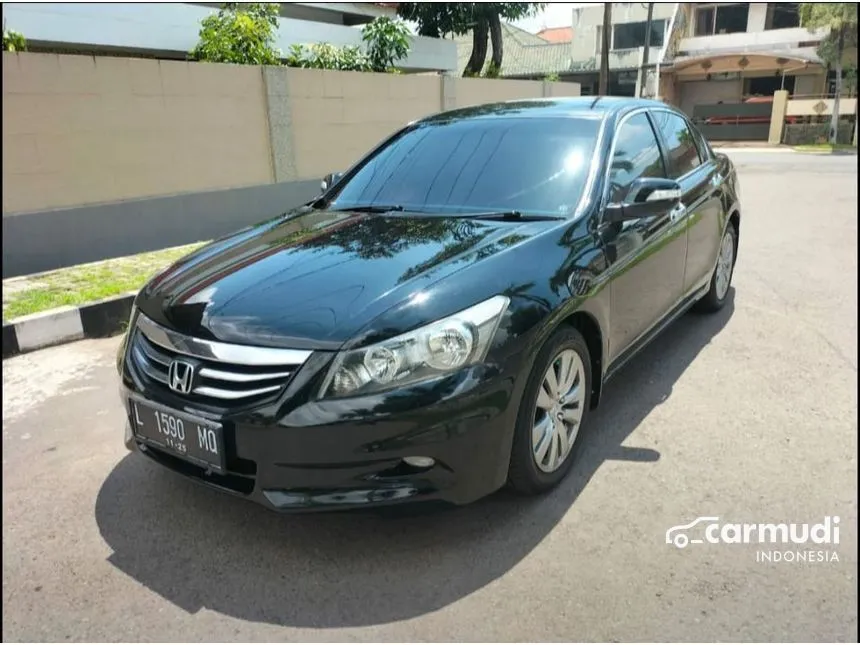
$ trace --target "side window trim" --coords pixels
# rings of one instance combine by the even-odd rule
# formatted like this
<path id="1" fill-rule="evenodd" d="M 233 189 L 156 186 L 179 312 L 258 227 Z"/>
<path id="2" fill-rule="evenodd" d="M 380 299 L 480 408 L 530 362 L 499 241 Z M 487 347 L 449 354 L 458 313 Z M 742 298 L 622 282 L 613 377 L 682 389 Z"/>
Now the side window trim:
<path id="1" fill-rule="evenodd" d="M 668 153 L 668 147 L 662 133 L 657 126 L 653 113 L 656 110 L 650 109 L 646 111 L 648 120 L 653 132 L 658 145 L 663 165 L 664 174 L 667 179 L 670 178 L 671 162 Z"/>

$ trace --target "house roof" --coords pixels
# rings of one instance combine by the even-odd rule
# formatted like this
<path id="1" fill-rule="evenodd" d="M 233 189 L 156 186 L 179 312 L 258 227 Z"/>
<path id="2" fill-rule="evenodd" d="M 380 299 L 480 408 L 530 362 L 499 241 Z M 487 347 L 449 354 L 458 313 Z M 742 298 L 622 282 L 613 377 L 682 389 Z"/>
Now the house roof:
<path id="1" fill-rule="evenodd" d="M 573 39 L 573 32 L 572 27 L 557 27 L 555 28 L 546 28 L 537 33 L 538 36 L 551 43 L 570 43 Z"/>
<path id="2" fill-rule="evenodd" d="M 550 43 L 539 36 L 503 22 L 502 29 L 503 56 L 501 76 L 508 77 L 542 76 L 552 73 L 563 73 L 571 70 L 571 51 L 569 43 Z M 458 60 L 458 71 L 463 72 L 471 55 L 472 47 L 472 32 L 456 37 Z M 488 44 L 487 64 L 491 54 L 491 44 Z"/>

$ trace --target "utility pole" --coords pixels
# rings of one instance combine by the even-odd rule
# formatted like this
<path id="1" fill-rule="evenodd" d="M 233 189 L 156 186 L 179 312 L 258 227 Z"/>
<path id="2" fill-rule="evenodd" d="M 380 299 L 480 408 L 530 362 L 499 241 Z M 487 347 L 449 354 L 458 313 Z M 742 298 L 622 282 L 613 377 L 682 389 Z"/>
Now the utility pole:
<path id="1" fill-rule="evenodd" d="M 640 72 L 639 97 L 642 97 L 647 83 L 647 68 L 649 60 L 651 34 L 654 3 L 649 1 L 647 9 L 646 30 L 645 42 Z"/>
<path id="2" fill-rule="evenodd" d="M 611 29 L 612 25 L 611 18 L 612 3 L 606 2 L 604 6 L 600 67 L 598 95 L 605 96 L 608 92 L 609 60 L 609 51 L 611 43 Z"/>

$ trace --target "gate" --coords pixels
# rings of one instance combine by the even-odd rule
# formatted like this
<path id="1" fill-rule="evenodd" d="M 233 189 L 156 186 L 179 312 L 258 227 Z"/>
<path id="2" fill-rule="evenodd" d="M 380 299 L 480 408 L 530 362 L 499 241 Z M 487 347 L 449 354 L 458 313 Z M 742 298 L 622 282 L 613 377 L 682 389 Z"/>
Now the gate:
<path id="1" fill-rule="evenodd" d="M 732 104 L 728 103 L 695 106 L 693 110 L 693 121 L 708 140 L 715 141 L 764 141 L 768 140 L 772 110 L 772 99 L 765 101 L 758 101 Z"/>

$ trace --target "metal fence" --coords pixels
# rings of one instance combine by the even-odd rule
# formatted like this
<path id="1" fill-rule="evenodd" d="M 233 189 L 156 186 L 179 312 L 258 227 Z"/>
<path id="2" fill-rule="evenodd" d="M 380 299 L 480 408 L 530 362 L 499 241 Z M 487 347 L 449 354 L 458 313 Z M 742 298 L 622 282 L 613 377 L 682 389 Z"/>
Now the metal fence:
<path id="1" fill-rule="evenodd" d="M 704 136 L 713 141 L 744 141 L 767 140 L 769 131 L 772 108 L 772 102 L 762 102 L 760 103 L 726 103 L 695 106 L 693 113 L 693 120 L 697 125 Z"/>

